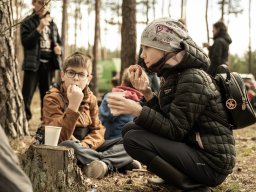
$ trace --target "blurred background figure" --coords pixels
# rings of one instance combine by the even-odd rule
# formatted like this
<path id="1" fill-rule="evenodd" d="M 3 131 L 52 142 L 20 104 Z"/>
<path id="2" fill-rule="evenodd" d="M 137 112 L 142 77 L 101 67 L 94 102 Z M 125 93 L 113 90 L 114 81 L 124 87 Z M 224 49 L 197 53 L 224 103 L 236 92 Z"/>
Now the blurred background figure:
<path id="1" fill-rule="evenodd" d="M 247 94 L 249 101 L 251 104 L 254 110 L 256 110 L 256 93 L 253 89 L 251 84 L 246 82 L 245 85 L 247 93 Z"/>
<path id="2" fill-rule="evenodd" d="M 213 35 L 213 43 L 211 46 L 207 43 L 203 43 L 203 47 L 204 47 L 208 48 L 209 52 L 209 57 L 211 61 L 210 68 L 209 66 L 208 72 L 210 75 L 214 77 L 215 76 L 217 71 L 217 67 L 222 64 L 228 64 L 229 48 L 229 46 L 232 42 L 230 35 L 227 32 L 227 28 L 225 24 L 221 21 L 219 21 L 215 23 L 214 22 L 212 31 Z"/>

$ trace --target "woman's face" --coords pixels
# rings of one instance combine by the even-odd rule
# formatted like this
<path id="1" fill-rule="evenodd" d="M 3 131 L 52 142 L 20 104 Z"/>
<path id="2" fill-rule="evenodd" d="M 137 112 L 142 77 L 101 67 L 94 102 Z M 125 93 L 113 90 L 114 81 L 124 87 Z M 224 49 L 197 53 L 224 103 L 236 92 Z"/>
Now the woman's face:
<path id="1" fill-rule="evenodd" d="M 161 50 L 146 46 L 142 45 L 141 48 L 142 46 L 142 51 L 140 56 L 144 61 L 145 65 L 146 63 L 147 68 L 151 67 L 154 64 L 160 60 L 165 54 L 165 52 Z"/>

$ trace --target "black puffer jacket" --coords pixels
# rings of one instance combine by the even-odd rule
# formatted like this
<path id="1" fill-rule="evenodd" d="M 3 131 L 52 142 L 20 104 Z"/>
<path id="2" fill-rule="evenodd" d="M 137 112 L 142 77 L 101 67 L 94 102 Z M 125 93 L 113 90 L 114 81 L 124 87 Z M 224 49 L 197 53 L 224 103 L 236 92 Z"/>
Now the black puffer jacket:
<path id="1" fill-rule="evenodd" d="M 135 119 L 135 123 L 154 133 L 175 141 L 185 142 L 192 147 L 196 148 L 198 152 L 204 161 L 215 170 L 222 174 L 230 174 L 235 164 L 235 150 L 233 134 L 231 130 L 220 123 L 203 114 L 206 109 L 225 118 L 227 117 L 224 107 L 221 101 L 221 96 L 219 92 L 209 76 L 205 72 L 209 63 L 208 57 L 190 40 L 182 43 L 186 53 L 180 64 L 173 67 L 166 64 L 157 75 L 163 76 L 163 82 L 160 89 L 159 95 L 148 102 L 143 108 L 139 117 Z"/>
<path id="2" fill-rule="evenodd" d="M 33 14 L 24 19 L 24 21 L 21 26 L 21 37 L 22 43 L 24 50 L 24 59 L 22 69 L 25 70 L 32 71 L 36 71 L 39 69 L 40 63 L 40 38 L 41 34 L 35 29 L 38 27 L 40 20 L 39 16 L 32 13 Z M 61 47 L 61 41 L 56 24 L 52 21 L 50 23 L 51 37 L 52 45 L 51 44 L 52 50 L 54 46 L 54 42 L 59 44 Z M 56 57 L 57 56 L 53 53 L 52 57 Z"/>
<path id="3" fill-rule="evenodd" d="M 232 42 L 231 38 L 228 33 L 224 32 L 220 32 L 214 37 L 214 41 L 213 45 L 209 47 L 209 56 L 211 63 L 210 68 L 209 66 L 208 72 L 210 75 L 215 76 L 217 71 L 217 67 L 222 64 L 227 64 L 229 52 L 229 46 Z"/>

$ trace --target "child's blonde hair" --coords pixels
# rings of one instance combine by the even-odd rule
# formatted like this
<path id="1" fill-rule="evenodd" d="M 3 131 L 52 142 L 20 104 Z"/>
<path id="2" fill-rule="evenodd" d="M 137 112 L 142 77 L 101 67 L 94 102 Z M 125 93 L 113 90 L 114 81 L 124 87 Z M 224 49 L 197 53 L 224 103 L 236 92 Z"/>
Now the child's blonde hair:
<path id="1" fill-rule="evenodd" d="M 121 81 L 121 85 L 126 86 L 133 88 L 133 87 L 130 81 L 129 72 L 128 68 L 125 68 L 123 72 Z"/>
<path id="2" fill-rule="evenodd" d="M 127 68 L 125 68 L 123 72 L 122 78 L 121 81 L 121 85 L 126 86 L 133 88 L 134 88 L 132 85 L 131 81 L 130 80 L 129 69 Z M 147 78 L 148 81 L 148 78 L 144 70 L 142 70 L 142 75 L 146 78 Z"/>
<path id="3" fill-rule="evenodd" d="M 82 67 L 86 69 L 89 74 L 93 73 L 92 72 L 92 65 L 91 56 L 83 54 L 84 53 L 78 52 L 74 52 L 74 53 L 66 58 L 63 65 L 63 71 L 67 71 L 65 70 L 69 67 Z"/>

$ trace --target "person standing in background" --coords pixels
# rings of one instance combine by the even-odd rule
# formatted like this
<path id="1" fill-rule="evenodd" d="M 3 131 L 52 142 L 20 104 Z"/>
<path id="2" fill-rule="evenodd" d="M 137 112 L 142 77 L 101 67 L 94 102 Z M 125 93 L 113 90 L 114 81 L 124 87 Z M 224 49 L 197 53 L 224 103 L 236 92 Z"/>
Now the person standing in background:
<path id="1" fill-rule="evenodd" d="M 22 68 L 24 71 L 24 75 L 22 91 L 24 102 L 27 121 L 31 119 L 32 115 L 30 107 L 33 95 L 38 84 L 39 87 L 41 103 L 41 110 L 42 112 L 43 98 L 45 95 L 46 91 L 48 91 L 52 83 L 52 79 L 54 74 L 54 69 L 53 64 L 61 54 L 61 41 L 56 24 L 55 24 L 50 16 L 49 7 L 49 2 L 46 0 L 32 0 L 32 4 L 34 8 L 32 15 L 28 16 L 21 25 L 21 39 L 24 51 L 24 59 Z"/>
<path id="2" fill-rule="evenodd" d="M 232 42 L 232 40 L 230 36 L 227 32 L 227 28 L 223 21 L 219 21 L 215 23 L 214 22 L 212 31 L 213 33 L 213 45 L 211 46 L 207 43 L 203 43 L 203 47 L 204 47 L 208 48 L 209 52 L 209 56 L 211 63 L 209 68 L 208 71 L 209 74 L 214 77 L 216 75 L 218 66 L 222 64 L 227 64 L 229 53 L 229 46 Z"/>

